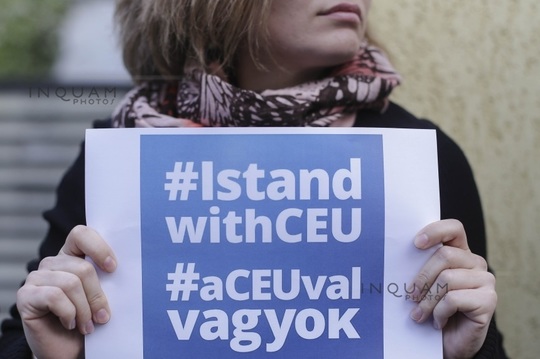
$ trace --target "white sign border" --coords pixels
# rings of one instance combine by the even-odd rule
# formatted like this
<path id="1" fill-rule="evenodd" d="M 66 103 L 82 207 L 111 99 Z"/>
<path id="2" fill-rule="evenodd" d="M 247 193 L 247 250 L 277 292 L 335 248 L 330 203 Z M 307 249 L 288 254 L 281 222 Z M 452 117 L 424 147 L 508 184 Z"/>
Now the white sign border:
<path id="1" fill-rule="evenodd" d="M 181 129 L 98 129 L 86 130 L 86 209 L 88 225 L 96 229 L 111 245 L 118 259 L 119 266 L 113 275 L 99 273 L 103 290 L 107 293 L 115 291 L 134 293 L 133 301 L 125 302 L 113 297 L 108 297 L 113 313 L 108 325 L 97 326 L 95 333 L 86 337 L 86 358 L 143 358 L 140 208 L 140 193 L 140 136 L 147 134 L 171 134 L 214 135 L 237 134 L 383 134 L 385 193 L 385 271 L 384 298 L 384 358 L 397 358 L 410 357 L 431 359 L 442 356 L 442 335 L 428 323 L 419 326 L 410 319 L 408 314 L 415 304 L 398 296 L 404 294 L 405 286 L 413 277 L 432 252 L 418 251 L 413 244 L 414 235 L 424 226 L 440 218 L 439 189 L 435 130 L 371 128 L 203 128 Z M 95 175 L 104 173 L 125 174 L 118 176 Z M 409 210 L 409 203 L 414 203 L 414 210 Z M 125 240 L 129 240 L 129 245 L 123 245 Z M 403 267 L 404 260 L 410 264 Z M 122 333 L 131 333 L 129 338 Z M 134 328 L 141 328 L 135 334 Z"/>

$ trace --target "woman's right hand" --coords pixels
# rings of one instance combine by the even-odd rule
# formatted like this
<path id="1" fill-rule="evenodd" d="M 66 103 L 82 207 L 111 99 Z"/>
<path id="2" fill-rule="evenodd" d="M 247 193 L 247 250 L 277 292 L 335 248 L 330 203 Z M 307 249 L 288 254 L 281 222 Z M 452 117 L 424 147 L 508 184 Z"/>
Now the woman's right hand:
<path id="1" fill-rule="evenodd" d="M 44 258 L 36 271 L 31 272 L 17 294 L 17 306 L 22 319 L 26 338 L 31 349 L 37 358 L 73 359 L 79 357 L 83 351 L 83 336 L 94 332 L 94 324 L 104 324 L 108 322 L 111 314 L 106 297 L 101 288 L 95 267 L 85 257 L 91 258 L 95 264 L 105 271 L 110 273 L 116 269 L 117 262 L 113 252 L 97 232 L 86 226 L 77 226 L 69 234 L 64 245 L 57 256 Z"/>

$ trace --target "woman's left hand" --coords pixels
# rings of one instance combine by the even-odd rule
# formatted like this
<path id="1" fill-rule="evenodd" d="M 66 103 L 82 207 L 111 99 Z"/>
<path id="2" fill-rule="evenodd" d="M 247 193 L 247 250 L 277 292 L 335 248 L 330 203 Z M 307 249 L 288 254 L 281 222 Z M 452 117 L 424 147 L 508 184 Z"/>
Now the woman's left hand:
<path id="1" fill-rule="evenodd" d="M 419 232 L 415 239 L 414 245 L 420 249 L 426 249 L 442 244 L 425 264 L 411 283 L 409 293 L 414 287 L 414 291 L 411 297 L 418 303 L 411 313 L 411 318 L 420 323 L 429 319 L 432 314 L 433 326 L 443 330 L 443 340 L 444 358 L 472 358 L 478 351 L 484 342 L 497 302 L 497 295 L 495 289 L 495 277 L 488 271 L 485 259 L 471 252 L 468 246 L 466 234 L 462 224 L 456 220 L 442 220 L 428 225 Z"/>

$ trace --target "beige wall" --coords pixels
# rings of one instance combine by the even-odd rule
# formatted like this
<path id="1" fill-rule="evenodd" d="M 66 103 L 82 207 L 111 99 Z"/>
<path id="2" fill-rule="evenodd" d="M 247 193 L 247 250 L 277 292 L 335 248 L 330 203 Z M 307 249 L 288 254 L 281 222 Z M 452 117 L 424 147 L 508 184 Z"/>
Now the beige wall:
<path id="1" fill-rule="evenodd" d="M 513 358 L 538 358 L 540 351 L 540 90 L 540 1 L 530 0 L 374 0 L 370 21 L 375 34 L 391 55 L 394 63 L 404 77 L 404 85 L 395 93 L 394 100 L 417 115 L 434 120 L 462 146 L 473 166 L 482 197 L 488 229 L 489 260 L 498 278 L 498 322 L 505 336 L 507 350 Z"/>

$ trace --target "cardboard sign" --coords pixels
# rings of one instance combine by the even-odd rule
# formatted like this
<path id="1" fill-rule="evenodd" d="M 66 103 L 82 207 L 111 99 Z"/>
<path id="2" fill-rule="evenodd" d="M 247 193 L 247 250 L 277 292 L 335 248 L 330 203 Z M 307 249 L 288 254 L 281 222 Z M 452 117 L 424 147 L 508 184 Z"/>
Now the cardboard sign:
<path id="1" fill-rule="evenodd" d="M 417 325 L 408 316 L 414 304 L 408 299 L 407 284 L 432 252 L 416 250 L 412 242 L 417 231 L 439 217 L 438 185 L 435 132 L 426 130 L 364 129 L 118 129 L 110 130 L 88 130 L 86 148 L 87 221 L 112 245 L 120 263 L 116 273 L 100 275 L 113 312 L 111 321 L 86 338 L 86 358 L 120 357 L 139 358 L 239 358 L 396 358 L 401 357 L 442 358 L 441 333 L 426 325 Z"/>

